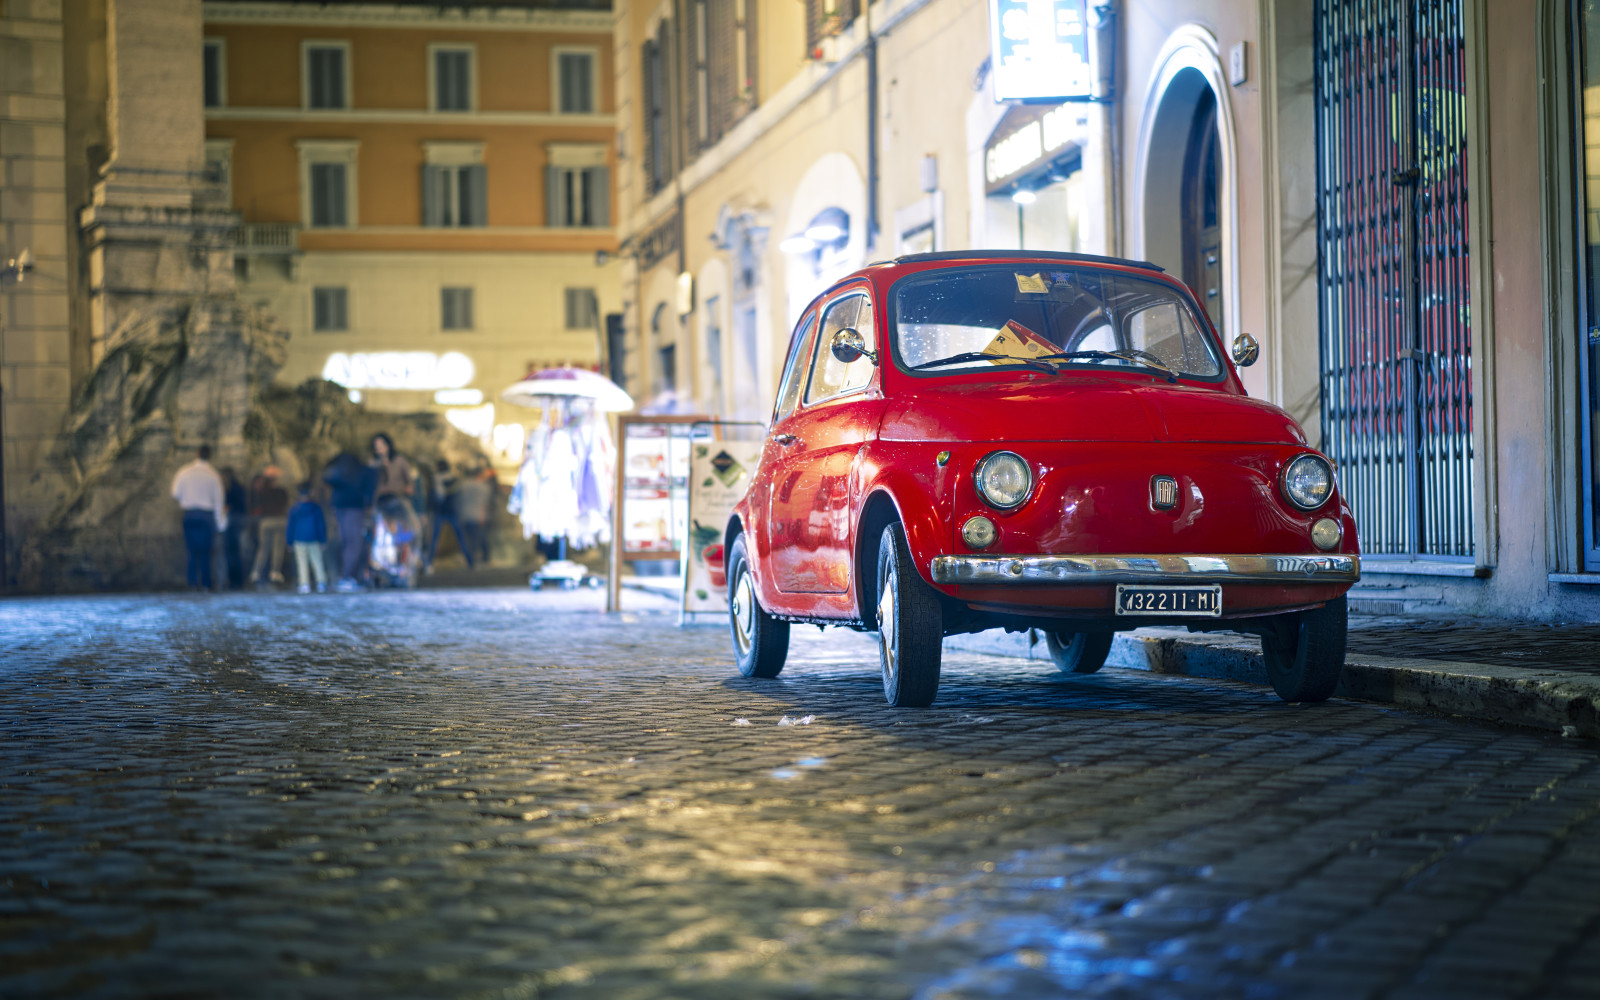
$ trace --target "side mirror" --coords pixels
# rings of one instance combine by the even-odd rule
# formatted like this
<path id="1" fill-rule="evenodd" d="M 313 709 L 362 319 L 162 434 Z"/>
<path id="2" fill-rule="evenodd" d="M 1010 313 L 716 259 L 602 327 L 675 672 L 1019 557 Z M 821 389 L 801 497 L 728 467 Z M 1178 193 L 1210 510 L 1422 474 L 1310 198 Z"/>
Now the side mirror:
<path id="1" fill-rule="evenodd" d="M 867 357 L 874 364 L 878 363 L 876 353 L 867 350 L 863 336 L 854 328 L 846 328 L 838 331 L 834 336 L 830 344 L 830 352 L 833 358 L 844 364 L 850 364 L 862 357 Z"/>
<path id="2" fill-rule="evenodd" d="M 1248 367 L 1255 363 L 1259 356 L 1260 350 L 1258 340 L 1248 333 L 1242 333 L 1232 341 L 1231 355 L 1236 365 L 1240 367 Z"/>

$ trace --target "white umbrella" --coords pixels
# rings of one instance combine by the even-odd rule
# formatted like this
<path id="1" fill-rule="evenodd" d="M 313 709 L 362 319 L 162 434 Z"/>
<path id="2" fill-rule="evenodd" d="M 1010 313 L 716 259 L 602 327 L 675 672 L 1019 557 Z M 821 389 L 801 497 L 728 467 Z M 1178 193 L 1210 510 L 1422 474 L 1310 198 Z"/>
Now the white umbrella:
<path id="1" fill-rule="evenodd" d="M 560 399 L 582 398 L 592 400 L 597 411 L 620 412 L 632 410 L 635 404 L 630 395 L 605 376 L 589 370 L 570 367 L 556 367 L 537 372 L 503 390 L 499 397 L 506 402 L 527 407 L 545 407 Z"/>

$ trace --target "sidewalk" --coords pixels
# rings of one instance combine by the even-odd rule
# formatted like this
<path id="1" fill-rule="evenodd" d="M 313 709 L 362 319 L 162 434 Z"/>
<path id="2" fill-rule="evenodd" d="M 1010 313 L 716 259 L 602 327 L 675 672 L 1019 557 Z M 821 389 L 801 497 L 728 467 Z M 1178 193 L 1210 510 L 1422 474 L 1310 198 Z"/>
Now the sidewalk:
<path id="1" fill-rule="evenodd" d="M 1346 667 L 1337 695 L 1600 739 L 1600 625 L 1559 625 L 1487 619 L 1442 619 L 1351 615 Z M 1107 666 L 1268 684 L 1258 638 L 1230 633 L 1190 633 L 1180 628 L 1150 628 L 1117 635 Z M 951 648 L 1049 661 L 1042 635 L 991 633 L 947 638 Z"/>

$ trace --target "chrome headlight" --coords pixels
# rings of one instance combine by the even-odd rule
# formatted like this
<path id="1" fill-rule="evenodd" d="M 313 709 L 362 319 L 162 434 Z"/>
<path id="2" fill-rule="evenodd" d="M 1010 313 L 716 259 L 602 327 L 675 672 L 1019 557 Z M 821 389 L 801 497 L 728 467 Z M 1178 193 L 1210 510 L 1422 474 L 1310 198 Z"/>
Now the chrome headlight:
<path id="1" fill-rule="evenodd" d="M 975 475 L 977 491 L 986 502 L 997 509 L 1006 510 L 1017 507 L 1027 499 L 1032 487 L 1032 474 L 1028 463 L 1017 454 L 1007 451 L 999 451 L 986 456 L 978 465 Z"/>
<path id="2" fill-rule="evenodd" d="M 1334 482 L 1332 469 L 1326 461 L 1317 455 L 1303 454 L 1294 459 L 1285 466 L 1281 479 L 1282 491 L 1291 504 L 1302 510 L 1313 510 L 1321 506 L 1331 496 Z"/>

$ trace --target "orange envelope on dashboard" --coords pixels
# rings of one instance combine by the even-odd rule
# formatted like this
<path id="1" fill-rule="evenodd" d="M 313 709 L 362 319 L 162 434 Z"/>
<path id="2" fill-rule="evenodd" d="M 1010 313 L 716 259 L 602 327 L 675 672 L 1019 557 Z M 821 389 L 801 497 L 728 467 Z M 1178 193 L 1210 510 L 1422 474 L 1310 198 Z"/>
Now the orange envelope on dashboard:
<path id="1" fill-rule="evenodd" d="M 980 353 L 995 355 L 999 364 L 1004 358 L 1033 358 L 1058 353 L 1061 349 L 1042 336 L 1010 319 Z"/>

